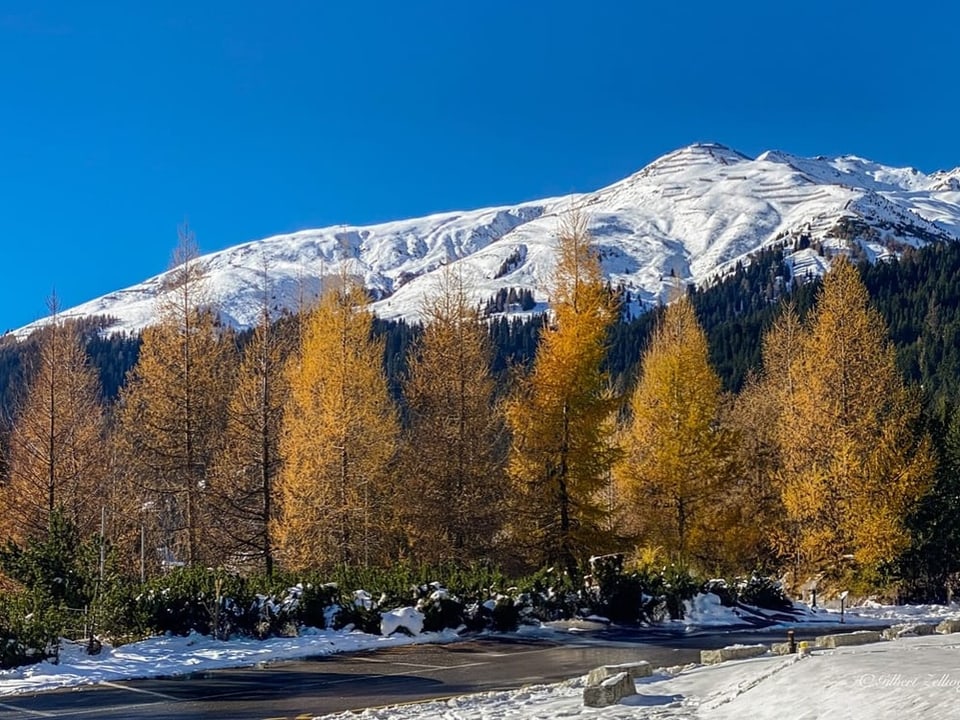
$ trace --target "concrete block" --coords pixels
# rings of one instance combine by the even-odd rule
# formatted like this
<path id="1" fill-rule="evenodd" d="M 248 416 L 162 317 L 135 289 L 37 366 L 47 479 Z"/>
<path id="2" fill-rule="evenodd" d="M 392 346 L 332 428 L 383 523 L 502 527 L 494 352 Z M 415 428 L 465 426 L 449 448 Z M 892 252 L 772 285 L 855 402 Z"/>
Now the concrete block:
<path id="1" fill-rule="evenodd" d="M 771 646 L 771 652 L 776 655 L 786 655 L 791 654 L 791 647 L 789 642 L 781 642 L 779 643 L 773 643 Z M 796 650 L 797 645 L 795 642 L 794 647 Z"/>
<path id="2" fill-rule="evenodd" d="M 936 628 L 936 632 L 942 634 L 950 634 L 960 632 L 960 619 L 945 619 L 938 624 Z"/>
<path id="3" fill-rule="evenodd" d="M 715 664 L 727 661 L 743 659 L 755 657 L 765 654 L 768 650 L 767 646 L 760 644 L 755 645 L 735 645 L 716 650 L 701 650 L 701 663 L 706 664 Z"/>
<path id="4" fill-rule="evenodd" d="M 633 679 L 651 675 L 652 669 L 650 663 L 646 661 L 638 661 L 636 662 L 601 666 L 594 669 L 589 672 L 587 680 L 587 685 L 598 685 L 608 678 L 625 671 Z"/>
<path id="5" fill-rule="evenodd" d="M 816 647 L 821 648 L 836 648 L 846 646 L 852 646 L 879 642 L 884 639 L 881 633 L 877 631 L 863 630 L 854 632 L 821 636 L 816 638 Z"/>
<path id="6" fill-rule="evenodd" d="M 597 685 L 589 685 L 584 688 L 583 698 L 585 707 L 604 707 L 618 703 L 625 697 L 636 694 L 635 682 L 628 672 L 621 672 L 607 678 Z"/>
<path id="7" fill-rule="evenodd" d="M 922 623 L 905 623 L 892 626 L 883 631 L 883 637 L 888 640 L 909 636 L 924 636 L 934 634 L 936 626 L 932 624 Z"/>

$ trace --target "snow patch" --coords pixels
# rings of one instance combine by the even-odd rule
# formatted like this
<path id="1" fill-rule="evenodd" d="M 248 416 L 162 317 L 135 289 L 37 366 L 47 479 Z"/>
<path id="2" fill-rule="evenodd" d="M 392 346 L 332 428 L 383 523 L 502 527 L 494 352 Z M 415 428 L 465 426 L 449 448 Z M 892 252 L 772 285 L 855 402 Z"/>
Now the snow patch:
<path id="1" fill-rule="evenodd" d="M 425 617 L 423 613 L 412 607 L 406 607 L 383 613 L 381 623 L 381 635 L 386 636 L 390 636 L 402 629 L 415 636 L 422 634 Z"/>
<path id="2" fill-rule="evenodd" d="M 742 624 L 743 620 L 734 608 L 723 606 L 720 597 L 713 593 L 699 593 L 691 600 L 684 601 L 684 616 L 683 623 L 699 627 L 718 627 Z"/>

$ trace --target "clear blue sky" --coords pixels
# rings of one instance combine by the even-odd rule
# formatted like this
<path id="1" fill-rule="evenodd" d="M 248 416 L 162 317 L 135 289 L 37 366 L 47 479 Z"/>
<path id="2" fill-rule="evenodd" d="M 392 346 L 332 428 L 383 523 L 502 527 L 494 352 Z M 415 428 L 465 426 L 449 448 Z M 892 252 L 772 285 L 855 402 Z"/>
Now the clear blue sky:
<path id="1" fill-rule="evenodd" d="M 179 222 L 188 217 L 203 252 L 286 231 L 339 223 L 359 224 L 599 188 L 633 172 L 663 153 L 695 141 L 721 141 L 751 155 L 773 147 L 804 155 L 851 153 L 927 171 L 960 165 L 958 38 L 960 14 L 953 3 L 749 2 L 536 1 L 424 2 L 246 0 L 179 2 L 1 0 L 0 5 L 0 227 L 4 273 L 0 285 L 0 332 L 43 316 L 44 300 L 54 286 L 67 307 L 139 281 L 166 268 Z"/>

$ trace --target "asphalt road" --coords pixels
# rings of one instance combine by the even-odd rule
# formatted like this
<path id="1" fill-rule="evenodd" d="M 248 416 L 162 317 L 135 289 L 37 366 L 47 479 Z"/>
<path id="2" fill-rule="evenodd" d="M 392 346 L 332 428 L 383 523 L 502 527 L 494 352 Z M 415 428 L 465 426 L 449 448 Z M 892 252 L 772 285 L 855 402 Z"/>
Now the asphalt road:
<path id="1" fill-rule="evenodd" d="M 516 688 L 526 684 L 559 681 L 581 675 L 597 665 L 646 660 L 659 667 L 698 662 L 700 650 L 736 643 L 783 641 L 783 632 L 729 632 L 683 635 L 665 632 L 612 628 L 580 635 L 562 643 L 511 637 L 479 639 L 445 645 L 406 646 L 359 654 L 330 656 L 306 661 L 280 663 L 263 667 L 208 672 L 191 676 L 101 684 L 69 690 L 0 698 L 0 720 L 31 718 L 147 718 L 158 720 L 205 718 L 220 720 L 258 720 L 308 717 L 341 711 L 420 701 L 483 691 Z M 797 633 L 799 639 L 831 631 L 819 628 Z"/>

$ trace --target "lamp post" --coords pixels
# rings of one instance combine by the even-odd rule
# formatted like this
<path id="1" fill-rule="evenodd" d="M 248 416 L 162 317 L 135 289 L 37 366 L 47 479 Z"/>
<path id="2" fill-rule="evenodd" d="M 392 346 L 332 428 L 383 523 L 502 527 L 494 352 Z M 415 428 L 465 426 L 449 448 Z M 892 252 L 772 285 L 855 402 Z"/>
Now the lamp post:
<path id="1" fill-rule="evenodd" d="M 154 501 L 147 501 L 142 504 L 141 509 L 140 545 L 140 581 L 141 585 L 145 583 L 145 543 L 146 539 L 145 522 L 145 512 L 155 512 L 155 505 Z"/>

